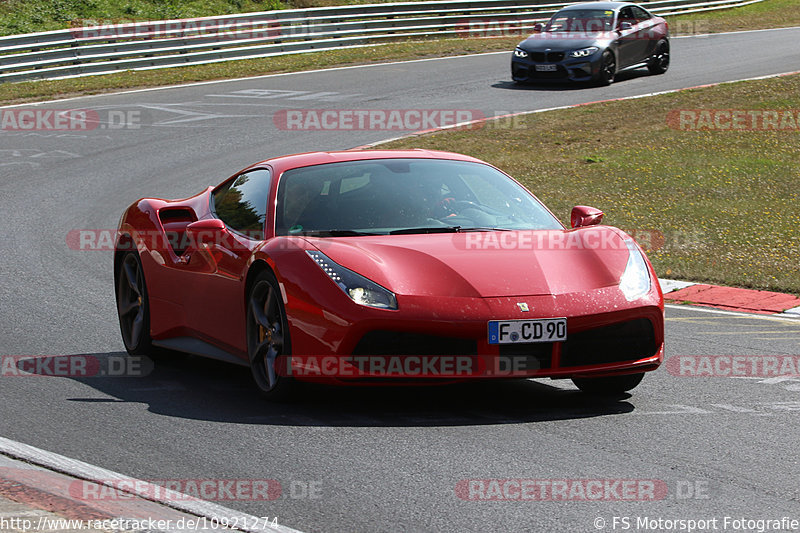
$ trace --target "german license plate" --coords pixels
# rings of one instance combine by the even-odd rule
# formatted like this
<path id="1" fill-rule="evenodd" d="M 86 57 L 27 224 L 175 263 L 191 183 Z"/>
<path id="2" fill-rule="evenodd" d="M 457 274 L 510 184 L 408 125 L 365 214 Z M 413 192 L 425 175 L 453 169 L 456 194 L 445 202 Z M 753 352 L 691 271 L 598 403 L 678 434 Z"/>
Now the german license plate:
<path id="1" fill-rule="evenodd" d="M 567 337 L 567 318 L 552 318 L 550 319 L 493 321 L 488 322 L 488 344 L 504 344 L 550 342 L 564 341 Z"/>
<path id="2" fill-rule="evenodd" d="M 557 70 L 557 65 L 553 64 L 537 64 L 535 65 L 535 69 L 536 71 L 545 72 L 552 72 Z"/>

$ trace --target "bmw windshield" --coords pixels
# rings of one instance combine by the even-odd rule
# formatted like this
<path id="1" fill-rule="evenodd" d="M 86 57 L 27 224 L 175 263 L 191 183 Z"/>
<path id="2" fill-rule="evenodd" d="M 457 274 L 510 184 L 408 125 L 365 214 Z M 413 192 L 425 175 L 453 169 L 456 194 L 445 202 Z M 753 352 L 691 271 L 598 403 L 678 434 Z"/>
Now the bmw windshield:
<path id="1" fill-rule="evenodd" d="M 544 30 L 546 32 L 584 33 L 601 32 L 609 31 L 613 29 L 614 11 L 610 10 L 596 9 L 567 9 L 557 13 L 551 18 Z"/>
<path id="2" fill-rule="evenodd" d="M 276 235 L 351 236 L 369 234 L 436 233 L 462 231 L 563 229 L 561 223 L 524 188 L 504 174 L 489 166 L 477 163 L 434 159 L 384 159 L 324 164 L 288 170 L 281 176 L 277 195 Z"/>

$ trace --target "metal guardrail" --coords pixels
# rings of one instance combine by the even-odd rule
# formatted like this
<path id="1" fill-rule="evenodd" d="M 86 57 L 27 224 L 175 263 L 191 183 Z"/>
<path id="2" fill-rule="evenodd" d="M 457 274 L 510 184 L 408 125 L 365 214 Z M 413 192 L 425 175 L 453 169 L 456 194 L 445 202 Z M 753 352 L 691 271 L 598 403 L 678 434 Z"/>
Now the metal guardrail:
<path id="1" fill-rule="evenodd" d="M 513 32 L 521 36 L 568 3 L 542 3 L 535 0 L 449 0 L 430 2 L 411 2 L 282 10 L 202 18 L 91 26 L 37 33 L 0 37 L 0 82 L 64 78 L 131 70 L 143 70 L 345 48 L 351 48 L 438 36 L 487 36 Z M 663 16 L 739 7 L 764 0 L 656 0 L 646 4 L 650 11 Z"/>

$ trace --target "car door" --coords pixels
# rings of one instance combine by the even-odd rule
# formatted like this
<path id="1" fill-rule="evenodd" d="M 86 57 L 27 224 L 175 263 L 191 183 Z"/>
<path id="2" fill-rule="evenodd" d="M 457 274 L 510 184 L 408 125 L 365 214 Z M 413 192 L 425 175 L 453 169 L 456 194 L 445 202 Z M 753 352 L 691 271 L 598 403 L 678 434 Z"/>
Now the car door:
<path id="1" fill-rule="evenodd" d="M 617 60 L 620 68 L 624 68 L 637 62 L 640 52 L 637 52 L 637 32 L 636 21 L 631 6 L 624 6 L 619 12 L 616 29 L 618 33 L 617 46 L 618 56 Z M 623 28 L 623 25 L 630 25 L 630 28 Z"/>
<path id="2" fill-rule="evenodd" d="M 189 320 L 197 335 L 227 350 L 242 350 L 245 339 L 244 280 L 249 260 L 254 250 L 264 239 L 268 197 L 272 173 L 267 169 L 256 169 L 233 177 L 215 189 L 211 195 L 211 210 L 214 216 L 224 222 L 225 230 L 201 231 L 195 235 L 192 256 L 188 263 L 193 280 L 191 294 L 187 295 Z"/>
<path id="3" fill-rule="evenodd" d="M 636 21 L 636 36 L 638 43 L 636 50 L 638 58 L 635 62 L 641 62 L 648 58 L 653 54 L 658 38 L 656 30 L 656 22 L 652 16 L 644 9 L 638 6 L 630 6 Z"/>

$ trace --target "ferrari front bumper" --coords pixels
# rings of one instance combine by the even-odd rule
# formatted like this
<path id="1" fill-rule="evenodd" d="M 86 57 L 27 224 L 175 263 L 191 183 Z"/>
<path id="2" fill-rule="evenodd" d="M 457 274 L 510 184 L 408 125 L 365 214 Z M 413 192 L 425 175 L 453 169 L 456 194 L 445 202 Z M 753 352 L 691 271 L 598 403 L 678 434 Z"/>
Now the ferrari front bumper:
<path id="1" fill-rule="evenodd" d="M 584 293 L 555 296 L 538 296 L 503 298 L 462 298 L 398 297 L 399 311 L 372 311 L 369 318 L 350 320 L 346 317 L 337 317 L 332 321 L 342 325 L 341 329 L 321 337 L 319 328 L 297 320 L 292 336 L 300 341 L 295 346 L 304 346 L 280 364 L 285 372 L 299 378 L 345 380 L 368 378 L 428 379 L 501 379 L 539 377 L 561 378 L 603 376 L 653 371 L 662 363 L 664 355 L 664 318 L 662 296 L 655 288 L 641 300 L 629 303 L 615 287 L 592 291 L 591 299 Z M 567 337 L 565 341 L 509 344 L 490 344 L 487 323 L 494 320 L 518 320 L 565 317 L 567 322 Z M 335 348 L 320 345 L 318 341 L 342 335 Z M 303 329 L 317 334 L 305 336 Z"/>

